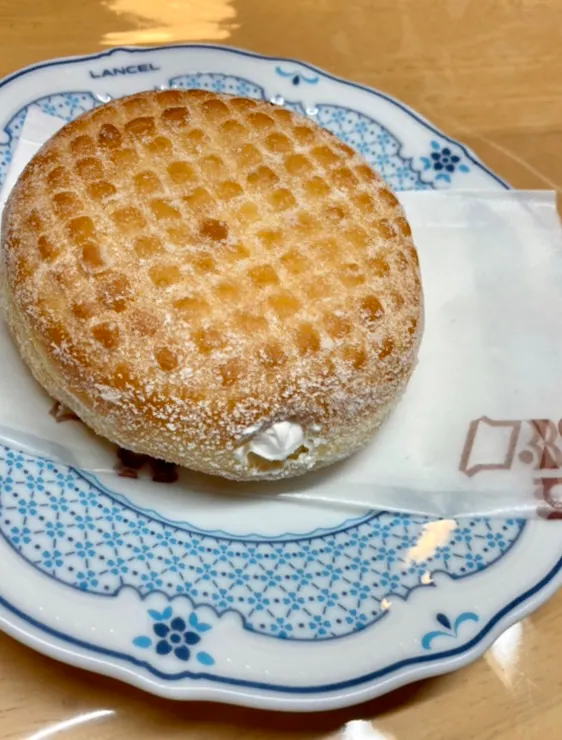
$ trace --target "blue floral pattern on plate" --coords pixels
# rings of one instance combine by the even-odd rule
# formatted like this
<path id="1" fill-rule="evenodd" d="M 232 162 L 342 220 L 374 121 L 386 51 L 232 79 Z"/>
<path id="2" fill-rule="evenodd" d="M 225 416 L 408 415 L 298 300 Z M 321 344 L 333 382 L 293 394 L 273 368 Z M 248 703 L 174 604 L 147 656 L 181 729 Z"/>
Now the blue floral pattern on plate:
<path id="1" fill-rule="evenodd" d="M 290 78 L 293 85 L 297 86 L 303 83 L 309 85 L 316 85 L 319 81 L 319 76 L 307 74 L 297 70 L 288 70 L 278 65 L 275 69 L 276 74 L 284 78 Z"/>
<path id="2" fill-rule="evenodd" d="M 402 143 L 381 124 L 371 117 L 343 106 L 319 104 L 309 109 L 299 101 L 289 101 L 277 96 L 276 101 L 298 113 L 311 116 L 320 124 L 360 153 L 385 179 L 394 190 L 424 189 L 449 186 L 455 173 L 467 173 L 470 169 L 461 159 L 461 154 L 453 150 L 451 145 L 442 145 L 434 139 L 430 142 L 431 151 L 428 156 L 419 158 L 419 166 L 414 158 L 404 157 L 401 153 Z M 96 96 L 88 92 L 70 92 L 41 97 L 21 109 L 10 121 L 4 129 L 8 141 L 0 145 L 0 187 L 4 179 L 29 106 L 36 106 L 49 115 L 55 115 L 69 121 L 86 111 L 110 99 L 110 95 Z M 199 89 L 260 99 L 267 99 L 263 87 L 247 79 L 222 73 L 193 73 L 170 78 L 167 85 L 172 88 Z M 320 78 L 292 71 L 287 71 L 278 66 L 276 73 L 283 77 L 292 77 L 292 84 L 297 87 L 301 82 L 314 86 Z"/>
<path id="3" fill-rule="evenodd" d="M 102 102 L 90 92 L 69 92 L 45 96 L 34 101 L 20 110 L 11 119 L 4 129 L 7 139 L 6 143 L 0 143 L 0 188 L 6 175 L 17 142 L 28 110 L 31 106 L 39 108 L 45 114 L 62 118 L 67 121 L 72 120 L 81 114 L 100 104 Z"/>
<path id="4" fill-rule="evenodd" d="M 479 616 L 475 613 L 471 611 L 465 611 L 458 615 L 453 622 L 443 613 L 438 613 L 435 618 L 441 629 L 439 629 L 428 632 L 424 635 L 421 641 L 422 648 L 425 650 L 431 650 L 435 640 L 443 637 L 454 640 L 458 637 L 460 628 L 465 622 L 479 623 Z"/>
<path id="5" fill-rule="evenodd" d="M 302 536 L 282 541 L 241 540 L 184 530 L 135 510 L 97 488 L 73 470 L 0 446 L 1 533 L 27 561 L 48 575 L 75 588 L 114 597 L 125 585 L 135 588 L 143 597 L 158 590 L 170 597 L 186 595 L 197 605 L 209 605 L 219 614 L 229 611 L 239 612 L 247 629 L 284 639 L 324 639 L 342 636 L 363 629 L 384 616 L 383 600 L 391 593 L 405 599 L 431 573 L 444 572 L 457 579 L 485 569 L 504 555 L 517 539 L 525 523 L 517 520 L 469 520 L 426 560 L 413 561 L 408 554 L 418 541 L 428 519 L 382 512 L 341 530 L 315 536 Z"/>
<path id="6" fill-rule="evenodd" d="M 193 699 L 204 682 L 204 696 L 272 707 L 271 697 L 284 692 L 284 707 L 303 708 L 301 698 L 313 696 L 314 708 L 333 708 L 354 701 L 349 686 L 362 686 L 363 697 L 410 680 L 414 665 L 417 677 L 445 670 L 451 661 L 467 660 L 495 627 L 516 617 L 522 604 L 536 604 L 562 567 L 562 562 L 533 566 L 525 556 L 536 527 L 534 521 L 464 520 L 427 560 L 417 561 L 410 555 L 428 523 L 424 518 L 378 512 L 352 522 L 302 535 L 276 535 L 271 540 L 196 530 L 188 523 L 162 521 L 156 512 L 142 512 L 72 470 L 2 448 L 0 452 L 0 536 L 6 571 L 0 599 L 0 611 L 7 630 L 36 648 L 38 639 L 64 661 L 72 653 L 84 668 L 101 655 L 109 673 L 153 691 L 157 677 L 160 693 Z M 102 75 L 104 65 L 126 70 L 130 61 L 152 60 L 152 65 L 133 64 L 134 73 L 148 70 L 146 88 L 195 87 L 265 99 L 312 117 L 359 151 L 385 176 L 392 188 L 507 187 L 472 154 L 398 101 L 292 60 L 271 60 L 240 51 L 204 46 L 159 49 L 113 50 L 87 58 L 49 62 L 0 82 L 5 115 L 0 126 L 0 184 L 5 174 L 28 106 L 37 105 L 67 120 L 112 97 L 138 89 L 140 79 Z M 458 621 L 466 612 L 456 608 L 458 592 L 501 584 L 501 574 L 518 567 L 517 582 L 528 569 L 534 579 L 524 587 L 501 585 L 489 610 L 478 609 L 478 630 L 468 634 L 471 620 Z M 346 652 L 345 638 L 359 647 L 342 663 L 334 662 L 334 670 L 312 678 L 313 656 Z M 299 670 L 280 679 L 272 665 L 297 649 Z M 60 92 L 60 80 L 68 80 L 69 90 L 81 90 L 93 65 L 97 68 L 89 92 Z M 27 599 L 31 582 L 38 583 L 43 603 Z M 439 632 L 426 650 L 421 646 L 420 633 Z M 246 645 L 260 664 L 249 676 Z M 367 659 L 369 640 L 382 636 L 379 648 Z M 441 619 L 431 628 L 437 602 Z M 25 573 L 27 592 L 20 585 L 20 573 Z M 74 608 L 60 610 L 59 598 Z M 311 684 L 303 686 L 303 670 Z"/>
<path id="7" fill-rule="evenodd" d="M 217 93 L 228 94 L 259 99 L 265 99 L 265 93 L 262 87 L 248 80 L 235 76 L 219 73 L 197 73 L 174 77 L 169 80 L 169 87 L 175 88 L 194 89 L 202 89 L 211 91 Z"/>
<path id="8" fill-rule="evenodd" d="M 435 181 L 450 184 L 452 180 L 452 175 L 456 172 L 467 173 L 471 170 L 468 165 L 464 163 L 461 153 L 456 154 L 452 145 L 441 145 L 437 140 L 431 140 L 430 145 L 432 150 L 429 156 L 421 158 L 424 169 L 434 172 Z"/>
<path id="9" fill-rule="evenodd" d="M 317 105 L 318 112 L 315 118 L 320 125 L 328 130 L 360 153 L 371 166 L 378 171 L 395 190 L 430 189 L 432 183 L 423 181 L 410 160 L 406 159 L 400 154 L 401 142 L 380 124 L 365 115 L 341 106 L 327 105 Z"/>
<path id="10" fill-rule="evenodd" d="M 161 613 L 150 609 L 148 613 L 154 622 L 152 628 L 153 636 L 140 635 L 131 640 L 134 646 L 144 649 L 153 647 L 156 653 L 160 656 L 170 655 L 183 662 L 188 662 L 192 656 L 203 666 L 212 666 L 215 662 L 210 654 L 197 648 L 202 639 L 201 635 L 212 629 L 210 624 L 200 622 L 196 614 L 192 612 L 187 619 L 187 623 L 181 616 L 174 616 L 172 608 L 168 607 Z"/>

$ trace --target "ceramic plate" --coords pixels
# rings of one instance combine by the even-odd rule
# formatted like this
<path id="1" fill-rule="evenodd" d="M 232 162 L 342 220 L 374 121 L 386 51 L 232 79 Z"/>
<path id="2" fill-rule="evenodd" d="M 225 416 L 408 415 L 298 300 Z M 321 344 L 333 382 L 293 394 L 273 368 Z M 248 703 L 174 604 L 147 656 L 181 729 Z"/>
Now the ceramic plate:
<path id="1" fill-rule="evenodd" d="M 480 655 L 507 627 L 546 599 L 560 583 L 562 546 L 558 527 L 545 521 L 485 520 L 442 522 L 378 511 L 356 514 L 333 508 L 325 510 L 291 502 L 222 498 L 190 491 L 181 486 L 115 476 L 100 479 L 0 446 L 0 623 L 6 632 L 30 646 L 63 661 L 124 680 L 156 694 L 177 699 L 210 699 L 283 710 L 325 710 L 368 699 L 405 683 L 455 669 Z M 16 73 L 0 84 L 0 182 L 5 176 L 27 111 L 31 106 L 68 120 L 114 97 L 150 88 L 195 87 L 266 99 L 308 115 L 362 153 L 395 189 L 499 188 L 507 186 L 464 147 L 441 133 L 408 107 L 386 95 L 340 79 L 295 60 L 265 58 L 237 50 L 206 46 L 114 50 L 93 56 L 52 61 Z"/>

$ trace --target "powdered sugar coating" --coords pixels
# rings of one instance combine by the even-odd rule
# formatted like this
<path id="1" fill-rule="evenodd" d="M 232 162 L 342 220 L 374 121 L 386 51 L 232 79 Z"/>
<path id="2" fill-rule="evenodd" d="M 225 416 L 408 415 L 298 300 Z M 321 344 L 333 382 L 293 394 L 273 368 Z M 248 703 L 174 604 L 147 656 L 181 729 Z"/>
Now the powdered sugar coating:
<path id="1" fill-rule="evenodd" d="M 3 236 L 8 319 L 24 358 L 45 388 L 101 434 L 127 448 L 204 471 L 239 479 L 293 475 L 346 456 L 366 442 L 404 386 L 412 370 L 421 332 L 422 297 L 417 258 L 403 211 L 382 180 L 354 152 L 311 121 L 269 104 L 199 91 L 148 92 L 109 103 L 66 126 L 47 143 L 22 174 L 5 209 Z M 283 463 L 235 454 L 249 427 L 258 429 L 291 418 L 323 440 L 311 450 L 309 445 Z"/>

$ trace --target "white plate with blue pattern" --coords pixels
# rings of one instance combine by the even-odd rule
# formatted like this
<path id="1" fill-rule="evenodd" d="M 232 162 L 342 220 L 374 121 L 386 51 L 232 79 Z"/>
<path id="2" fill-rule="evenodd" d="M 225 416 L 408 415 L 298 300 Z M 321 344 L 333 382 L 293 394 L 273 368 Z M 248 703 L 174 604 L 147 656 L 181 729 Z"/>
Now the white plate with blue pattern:
<path id="1" fill-rule="evenodd" d="M 292 503 L 210 496 L 155 482 L 108 476 L 103 480 L 0 446 L 0 624 L 6 632 L 35 649 L 66 662 L 124 680 L 150 692 L 175 699 L 210 699 L 266 708 L 308 711 L 334 708 L 368 699 L 410 681 L 452 670 L 476 658 L 509 626 L 552 594 L 561 581 L 562 551 L 559 527 L 553 522 L 485 519 L 441 522 L 383 512 L 353 513 Z M 363 154 L 395 189 L 498 188 L 507 186 L 463 146 L 444 135 L 412 110 L 388 96 L 335 77 L 303 63 L 210 46 L 179 46 L 153 49 L 121 49 L 87 57 L 50 61 L 18 72 L 0 83 L 0 185 L 5 177 L 27 111 L 31 106 L 68 120 L 112 98 L 150 88 L 197 87 L 267 99 L 312 117 Z"/>

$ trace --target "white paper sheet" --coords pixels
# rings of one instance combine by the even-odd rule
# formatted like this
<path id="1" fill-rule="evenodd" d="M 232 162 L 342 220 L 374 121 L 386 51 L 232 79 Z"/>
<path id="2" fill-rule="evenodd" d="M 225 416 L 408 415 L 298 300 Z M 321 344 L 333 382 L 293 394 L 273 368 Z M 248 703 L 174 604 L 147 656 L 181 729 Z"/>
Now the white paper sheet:
<path id="1" fill-rule="evenodd" d="M 370 445 L 347 461 L 311 475 L 277 484 L 246 485 L 243 490 L 251 495 L 271 495 L 309 499 L 451 517 L 491 514 L 533 516 L 544 505 L 556 510 L 562 500 L 562 307 L 562 232 L 552 192 L 490 191 L 426 191 L 399 193 L 411 224 L 420 257 L 426 305 L 425 331 L 417 368 L 402 401 Z M 58 424 L 49 412 L 53 404 L 24 367 L 3 323 L 0 327 L 2 371 L 0 378 L 0 442 L 95 472 L 114 471 L 115 449 L 78 423 Z M 36 112 L 26 120 L 6 186 L 6 193 L 37 147 L 63 122 Z M 214 479 L 191 475 L 189 485 L 212 491 Z"/>
<path id="2" fill-rule="evenodd" d="M 26 165 L 47 139 L 65 125 L 66 120 L 45 114 L 38 108 L 31 107 L 26 116 L 18 144 L 14 152 L 12 161 L 0 194 L 0 211 L 3 209 L 5 202 L 19 175 Z"/>

